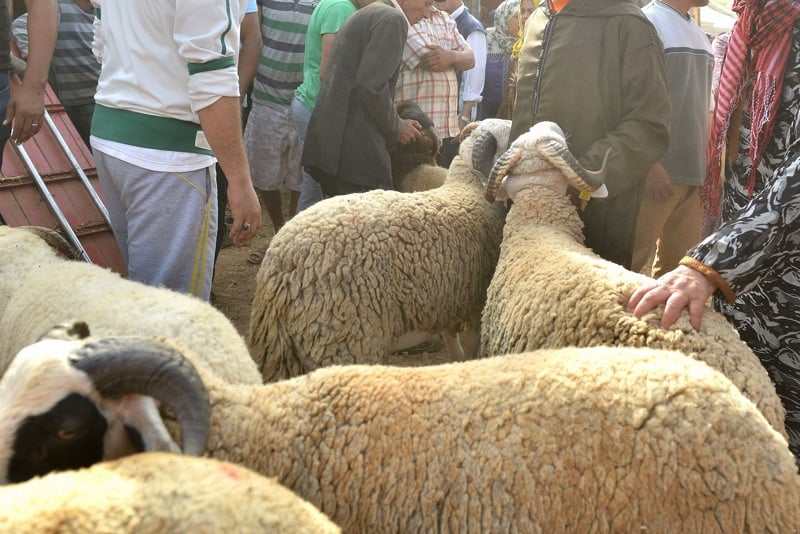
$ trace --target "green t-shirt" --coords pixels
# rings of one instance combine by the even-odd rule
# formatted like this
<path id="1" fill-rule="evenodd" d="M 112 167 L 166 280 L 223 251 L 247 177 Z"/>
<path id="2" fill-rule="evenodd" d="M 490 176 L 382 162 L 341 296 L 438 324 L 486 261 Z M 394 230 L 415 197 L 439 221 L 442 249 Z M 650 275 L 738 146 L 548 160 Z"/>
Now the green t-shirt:
<path id="1" fill-rule="evenodd" d="M 323 35 L 337 33 L 346 19 L 356 11 L 355 5 L 349 0 L 322 0 L 314 10 L 309 23 L 306 38 L 303 71 L 303 82 L 294 93 L 307 109 L 313 110 L 321 85 L 319 77 Z"/>

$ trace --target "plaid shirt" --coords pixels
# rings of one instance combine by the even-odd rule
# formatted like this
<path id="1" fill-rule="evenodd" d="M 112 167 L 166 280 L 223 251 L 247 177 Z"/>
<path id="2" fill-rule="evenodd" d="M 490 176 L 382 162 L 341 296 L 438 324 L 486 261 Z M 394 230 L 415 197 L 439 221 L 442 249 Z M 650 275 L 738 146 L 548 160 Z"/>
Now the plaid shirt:
<path id="1" fill-rule="evenodd" d="M 431 7 L 429 15 L 413 26 L 409 28 L 408 36 L 403 53 L 403 60 L 395 94 L 395 103 L 410 100 L 416 102 L 425 113 L 431 118 L 441 138 L 457 137 L 460 131 L 458 121 L 458 83 L 455 68 L 443 72 L 435 72 L 427 70 L 421 65 L 422 56 L 429 51 L 425 44 L 435 44 L 447 50 L 462 50 L 470 47 L 459 32 L 455 22 L 448 13 Z"/>

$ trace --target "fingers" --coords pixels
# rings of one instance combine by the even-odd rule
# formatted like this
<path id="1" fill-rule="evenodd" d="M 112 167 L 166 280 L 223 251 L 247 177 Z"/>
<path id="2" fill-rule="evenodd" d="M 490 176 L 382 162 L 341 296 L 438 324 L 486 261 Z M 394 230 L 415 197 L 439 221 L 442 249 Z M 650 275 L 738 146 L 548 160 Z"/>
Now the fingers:
<path id="1" fill-rule="evenodd" d="M 12 142 L 20 144 L 25 142 L 36 134 L 41 128 L 43 117 L 39 117 L 38 119 L 32 119 L 28 117 L 21 119 L 17 116 L 12 123 L 12 130 L 10 138 Z"/>
<path id="2" fill-rule="evenodd" d="M 628 302 L 628 307 L 636 318 L 640 318 L 646 313 L 653 309 L 666 299 L 666 297 L 658 302 L 656 295 L 652 294 L 653 290 L 659 287 L 657 281 L 653 280 L 642 285 L 634 291 Z"/>
<path id="3" fill-rule="evenodd" d="M 661 323 L 662 328 L 668 329 L 673 325 L 680 315 L 681 311 L 689 305 L 690 301 L 689 297 L 682 293 L 678 292 L 671 292 L 669 288 L 663 287 L 664 293 L 667 293 L 668 297 L 664 308 L 664 312 L 662 316 Z"/>
<path id="4" fill-rule="evenodd" d="M 260 221 L 255 221 L 251 223 L 235 217 L 231 230 L 229 234 L 232 241 L 237 245 L 246 243 L 256 236 L 260 227 Z"/>

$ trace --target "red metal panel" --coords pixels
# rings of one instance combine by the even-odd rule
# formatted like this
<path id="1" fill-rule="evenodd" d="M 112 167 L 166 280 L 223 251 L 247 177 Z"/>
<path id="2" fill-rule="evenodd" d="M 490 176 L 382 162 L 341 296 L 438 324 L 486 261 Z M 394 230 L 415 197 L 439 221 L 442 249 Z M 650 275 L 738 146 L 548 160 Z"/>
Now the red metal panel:
<path id="1" fill-rule="evenodd" d="M 112 232 L 52 131 L 45 125 L 38 134 L 22 145 L 34 166 L 45 182 L 48 190 L 81 242 L 92 262 L 126 275 L 125 265 Z M 5 148 L 0 184 L 0 215 L 9 226 L 37 225 L 59 230 L 57 220 L 37 188 L 24 163 L 9 142 Z M 77 162 L 100 197 L 103 198 L 92 154 L 81 138 L 52 89 L 48 86 L 45 98 L 46 109 Z"/>

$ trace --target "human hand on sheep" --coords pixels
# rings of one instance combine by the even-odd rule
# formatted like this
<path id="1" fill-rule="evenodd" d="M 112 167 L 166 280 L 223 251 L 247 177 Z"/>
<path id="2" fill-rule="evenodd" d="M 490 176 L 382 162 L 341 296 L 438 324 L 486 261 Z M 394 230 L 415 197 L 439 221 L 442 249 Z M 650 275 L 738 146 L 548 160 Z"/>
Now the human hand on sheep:
<path id="1" fill-rule="evenodd" d="M 674 195 L 675 191 L 667 171 L 661 163 L 657 162 L 648 170 L 646 179 L 645 194 L 651 199 L 655 201 L 665 201 Z"/>
<path id="2" fill-rule="evenodd" d="M 640 318 L 645 314 L 665 302 L 664 311 L 661 321 L 661 326 L 666 329 L 670 328 L 675 322 L 683 309 L 688 308 L 691 326 L 698 331 L 701 327 L 702 315 L 705 308 L 705 303 L 717 288 L 714 282 L 701 272 L 685 265 L 680 266 L 663 275 L 657 280 L 649 280 L 636 289 L 629 300 L 628 307 L 636 318 Z"/>
<path id="3" fill-rule="evenodd" d="M 411 119 L 403 119 L 401 123 L 398 138 L 399 143 L 404 145 L 412 142 L 423 135 L 422 126 L 417 120 Z"/>

